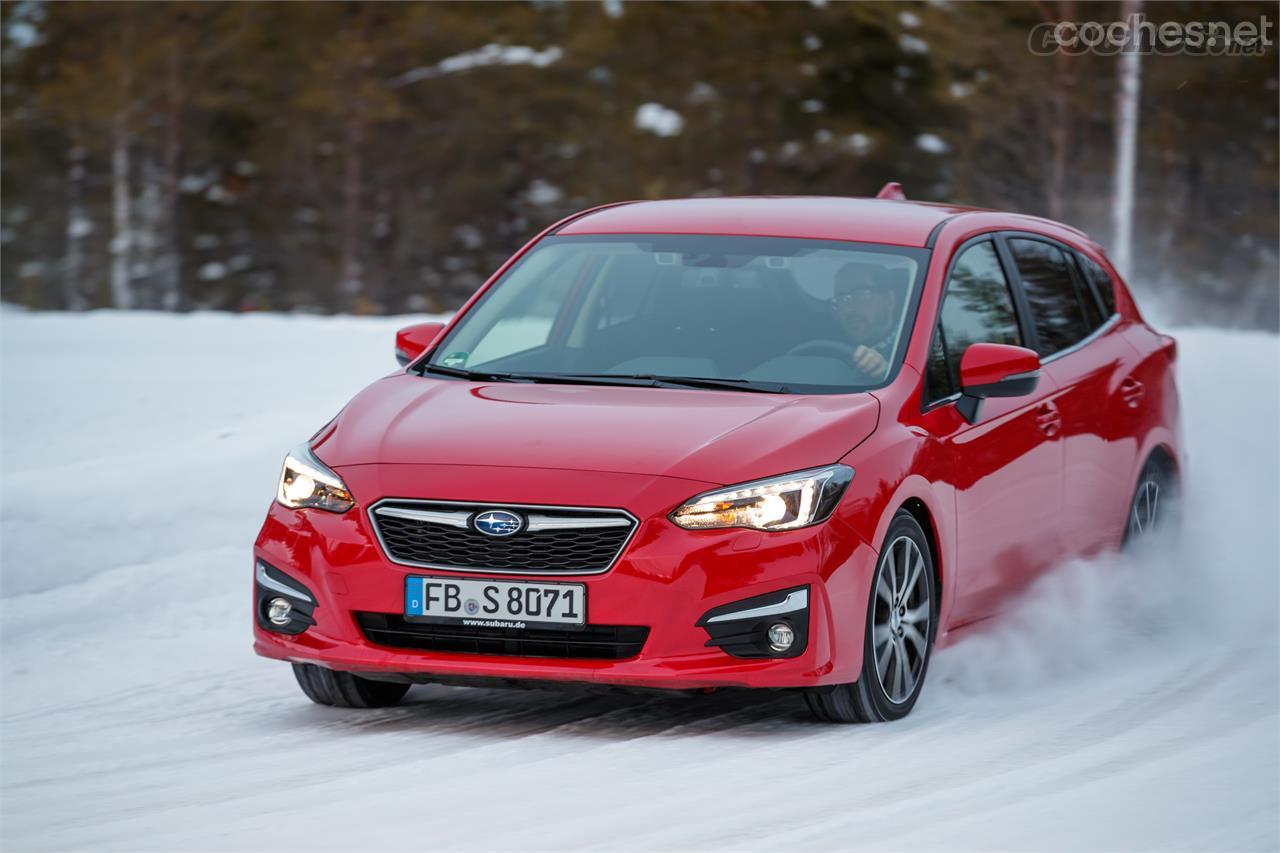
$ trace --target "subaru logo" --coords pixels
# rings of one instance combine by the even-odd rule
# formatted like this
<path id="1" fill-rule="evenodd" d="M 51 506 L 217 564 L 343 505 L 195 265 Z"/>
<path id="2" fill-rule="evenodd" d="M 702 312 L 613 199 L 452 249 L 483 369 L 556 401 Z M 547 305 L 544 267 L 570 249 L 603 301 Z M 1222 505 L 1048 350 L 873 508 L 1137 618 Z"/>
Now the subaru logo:
<path id="1" fill-rule="evenodd" d="M 482 533 L 492 536 L 508 536 L 519 532 L 524 526 L 523 519 L 517 514 L 502 510 L 489 510 L 479 513 L 473 520 L 474 527 Z"/>

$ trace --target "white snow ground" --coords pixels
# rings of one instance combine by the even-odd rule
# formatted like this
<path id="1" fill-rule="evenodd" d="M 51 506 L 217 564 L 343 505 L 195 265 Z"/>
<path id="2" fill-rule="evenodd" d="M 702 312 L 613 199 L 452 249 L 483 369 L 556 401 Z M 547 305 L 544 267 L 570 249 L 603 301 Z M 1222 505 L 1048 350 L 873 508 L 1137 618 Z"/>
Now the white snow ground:
<path id="1" fill-rule="evenodd" d="M 1166 553 L 1065 566 L 993 630 L 940 653 L 915 714 L 897 725 L 831 728 L 811 722 L 798 696 L 722 693 L 700 698 L 645 698 L 418 687 L 401 708 L 361 713 L 313 706 L 298 691 L 287 666 L 255 658 L 249 647 L 249 546 L 273 492 L 281 454 L 328 419 L 358 387 L 391 369 L 393 320 L 95 314 L 67 316 L 0 312 L 3 364 L 2 673 L 0 841 L 6 850 L 439 849 L 1275 849 L 1279 846 L 1277 564 L 1277 337 L 1199 330 L 1181 332 L 1180 371 L 1193 468 L 1187 540 Z"/>

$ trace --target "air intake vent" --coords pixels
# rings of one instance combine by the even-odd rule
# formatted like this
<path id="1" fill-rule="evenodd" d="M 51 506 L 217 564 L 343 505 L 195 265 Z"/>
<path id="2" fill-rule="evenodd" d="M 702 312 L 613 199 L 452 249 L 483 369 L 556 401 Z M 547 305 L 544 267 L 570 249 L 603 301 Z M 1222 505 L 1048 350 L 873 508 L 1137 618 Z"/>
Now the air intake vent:
<path id="1" fill-rule="evenodd" d="M 410 622 L 398 614 L 356 612 L 356 620 L 367 640 L 377 645 L 391 648 L 454 653 L 547 658 L 620 660 L 638 656 L 649 633 L 649 627 L 589 625 L 579 630 L 486 628 Z"/>

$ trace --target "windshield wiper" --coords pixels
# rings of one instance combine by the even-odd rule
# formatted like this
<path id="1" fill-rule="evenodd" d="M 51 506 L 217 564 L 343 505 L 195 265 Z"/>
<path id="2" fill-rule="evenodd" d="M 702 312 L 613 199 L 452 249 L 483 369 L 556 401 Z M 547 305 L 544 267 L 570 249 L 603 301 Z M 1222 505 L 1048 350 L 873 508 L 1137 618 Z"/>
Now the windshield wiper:
<path id="1" fill-rule="evenodd" d="M 789 389 L 784 385 L 776 383 L 762 383 L 744 379 L 703 377 L 690 377 L 649 374 L 619 374 L 602 373 L 598 374 L 571 374 L 540 377 L 540 380 L 551 381 L 558 379 L 604 384 L 647 385 L 654 387 L 683 387 L 704 389 L 770 393 L 788 393 Z"/>
<path id="2" fill-rule="evenodd" d="M 422 375 L 432 374 L 473 381 L 514 382 L 553 384 L 578 384 L 589 385 L 612 384 L 634 386 L 652 386 L 656 384 L 651 377 L 630 377 L 612 374 L 602 374 L 601 377 L 621 380 L 605 383 L 593 375 L 524 373 L 476 371 L 437 365 L 427 364 L 422 369 Z"/>
<path id="3" fill-rule="evenodd" d="M 509 373 L 480 372 L 438 365 L 426 364 L 421 369 L 421 375 L 432 374 L 476 381 L 523 381 L 524 377 Z"/>
<path id="4" fill-rule="evenodd" d="M 554 374 L 475 371 L 438 365 L 426 364 L 422 369 L 423 375 L 432 374 L 476 381 L 519 382 L 555 384 L 608 385 L 650 387 L 678 387 L 768 393 L 788 393 L 788 387 L 775 383 L 759 383 L 743 379 L 669 376 L 650 374 L 617 374 L 607 373 L 575 374 Z"/>

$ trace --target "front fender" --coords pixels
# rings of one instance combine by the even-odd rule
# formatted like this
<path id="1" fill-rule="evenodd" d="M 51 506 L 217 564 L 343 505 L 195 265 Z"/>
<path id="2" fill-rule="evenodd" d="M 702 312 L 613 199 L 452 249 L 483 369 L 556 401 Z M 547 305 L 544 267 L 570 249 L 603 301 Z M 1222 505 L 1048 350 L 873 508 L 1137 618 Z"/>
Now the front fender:
<path id="1" fill-rule="evenodd" d="M 931 473 L 926 463 L 938 462 L 936 456 L 928 452 L 930 440 L 922 430 L 900 425 L 891 425 L 879 431 L 840 461 L 853 467 L 856 472 L 840 511 L 840 520 L 860 536 L 878 555 L 894 516 L 899 509 L 911 502 L 924 509 L 935 546 L 935 563 L 941 586 L 939 625 L 945 629 L 955 595 L 955 584 L 951 583 L 956 537 L 954 491 L 940 471 L 932 479 L 921 472 Z"/>

